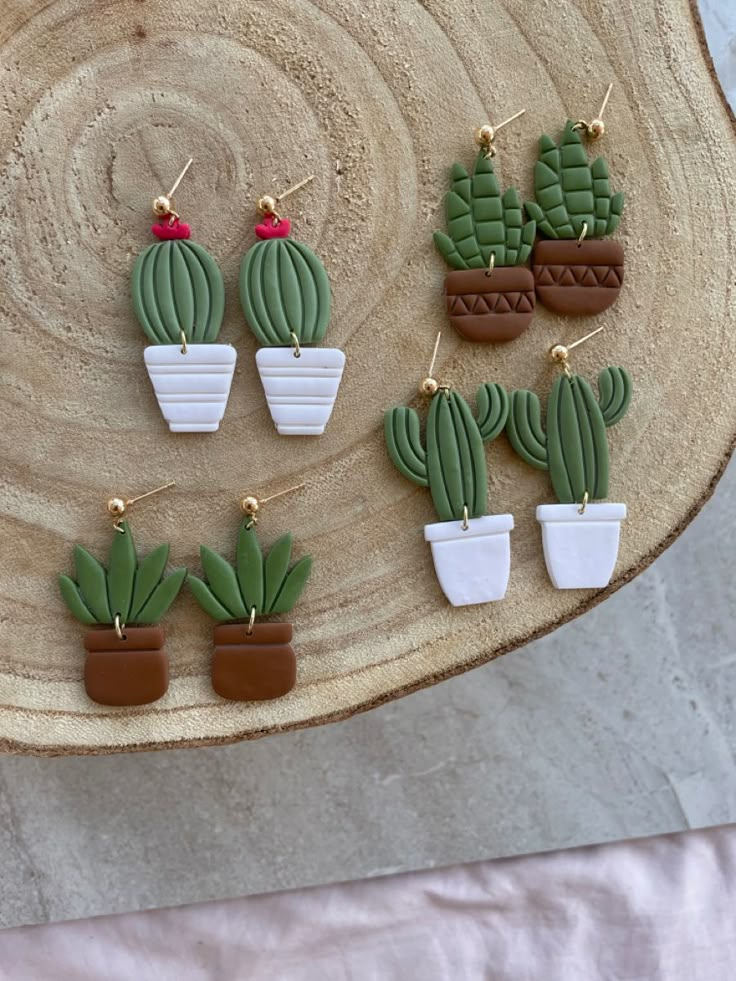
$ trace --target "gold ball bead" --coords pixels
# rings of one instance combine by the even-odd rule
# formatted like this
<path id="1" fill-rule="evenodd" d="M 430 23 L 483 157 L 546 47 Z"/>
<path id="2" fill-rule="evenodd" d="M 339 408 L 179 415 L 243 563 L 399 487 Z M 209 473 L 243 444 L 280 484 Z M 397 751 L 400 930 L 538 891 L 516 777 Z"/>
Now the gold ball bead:
<path id="1" fill-rule="evenodd" d="M 488 124 L 486 124 L 475 130 L 475 141 L 477 145 L 484 147 L 489 147 L 495 136 L 495 132 L 492 126 Z"/>
<path id="2" fill-rule="evenodd" d="M 165 195 L 160 195 L 153 200 L 153 210 L 156 215 L 160 216 L 164 216 L 171 213 L 172 207 L 172 201 Z"/>
<path id="3" fill-rule="evenodd" d="M 551 359 L 562 364 L 568 359 L 569 355 L 568 348 L 561 344 L 557 344 L 552 347 L 549 352 Z"/>
<path id="4" fill-rule="evenodd" d="M 253 496 L 247 496 L 241 500 L 240 505 L 243 512 L 251 516 L 255 516 L 259 509 L 259 501 Z"/>
<path id="5" fill-rule="evenodd" d="M 427 377 L 422 381 L 419 389 L 420 393 L 429 396 L 434 396 L 437 392 L 439 388 L 439 385 L 437 381 L 431 377 Z"/>
<path id="6" fill-rule="evenodd" d="M 599 119 L 595 119 L 589 124 L 587 132 L 590 139 L 596 140 L 602 137 L 605 132 L 605 126 L 603 120 Z"/>
<path id="7" fill-rule="evenodd" d="M 108 500 L 107 505 L 107 509 L 110 514 L 116 517 L 120 517 L 125 513 L 126 509 L 125 501 L 123 499 L 114 497 Z"/>
<path id="8" fill-rule="evenodd" d="M 272 196 L 268 195 L 264 195 L 258 199 L 257 206 L 259 211 L 265 215 L 274 213 L 276 211 L 277 203 L 276 199 Z"/>

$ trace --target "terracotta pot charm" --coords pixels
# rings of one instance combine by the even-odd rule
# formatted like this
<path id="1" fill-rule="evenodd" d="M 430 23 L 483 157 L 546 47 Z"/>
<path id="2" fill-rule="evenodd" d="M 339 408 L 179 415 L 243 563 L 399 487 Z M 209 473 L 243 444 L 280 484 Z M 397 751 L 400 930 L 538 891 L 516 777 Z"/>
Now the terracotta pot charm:
<path id="1" fill-rule="evenodd" d="M 333 411 L 345 363 L 345 354 L 337 348 L 312 347 L 324 339 L 330 317 L 331 297 L 329 280 L 321 260 L 308 246 L 290 238 L 291 222 L 278 213 L 277 208 L 283 199 L 313 179 L 309 177 L 277 197 L 265 195 L 258 200 L 258 209 L 264 219 L 254 229 L 259 240 L 244 256 L 240 270 L 240 298 L 247 324 L 262 346 L 256 354 L 256 361 L 270 413 L 280 435 L 321 435 Z"/>
<path id="2" fill-rule="evenodd" d="M 76 581 L 66 575 L 59 576 L 61 594 L 71 613 L 81 622 L 93 628 L 85 634 L 84 644 L 87 654 L 84 673 L 85 689 L 91 700 L 104 705 L 132 706 L 150 703 L 162 697 L 168 689 L 168 661 L 164 648 L 164 631 L 158 624 L 175 599 L 187 575 L 186 569 L 177 569 L 165 575 L 170 546 L 160 545 L 139 562 L 129 526 L 122 518 L 131 504 L 164 488 L 157 489 L 134 499 L 111 498 L 107 509 L 114 518 L 114 535 L 107 569 L 81 545 L 74 546 Z"/>
<path id="3" fill-rule="evenodd" d="M 214 656 L 212 666 L 212 685 L 217 694 L 229 700 L 256 701 L 278 698 L 288 693 L 295 686 L 297 669 L 295 653 L 291 645 L 293 629 L 291 623 L 277 622 L 258 623 L 258 617 L 289 613 L 304 589 L 312 567 L 312 557 L 304 556 L 289 569 L 292 549 L 292 536 L 288 533 L 276 541 L 267 556 L 263 555 L 256 534 L 256 525 L 261 504 L 298 488 L 291 488 L 261 500 L 249 496 L 240 501 L 245 517 L 239 529 L 235 566 L 204 545 L 200 550 L 204 579 L 189 575 L 189 585 L 199 605 L 218 622 L 214 629 Z"/>
<path id="4" fill-rule="evenodd" d="M 448 232 L 435 232 L 434 241 L 443 258 L 453 269 L 445 279 L 445 295 L 450 322 L 460 335 L 474 342 L 501 342 L 517 338 L 530 325 L 535 305 L 534 281 L 531 271 L 525 267 L 535 239 L 535 221 L 522 224 L 523 211 L 517 188 L 509 187 L 502 195 L 491 158 L 495 155 L 494 139 L 497 131 L 522 114 L 523 110 L 495 127 L 485 125 L 476 131 L 476 142 L 481 147 L 471 176 L 461 163 L 453 164 L 452 185 L 445 198 Z"/>
<path id="5" fill-rule="evenodd" d="M 535 393 L 525 390 L 512 391 L 506 431 L 513 448 L 524 461 L 537 469 L 548 471 L 558 503 L 537 506 L 536 516 L 542 527 L 543 550 L 550 579 L 557 589 L 599 589 L 609 584 L 617 560 L 621 523 L 627 513 L 625 504 L 602 502 L 608 494 L 609 474 L 609 450 L 606 430 L 624 418 L 631 400 L 632 384 L 629 374 L 622 367 L 607 367 L 598 374 L 598 397 L 586 380 L 570 371 L 568 362 L 570 350 L 603 328 L 598 329 L 570 346 L 556 345 L 550 351 L 551 358 L 562 367 L 564 373 L 555 380 L 548 398 L 546 428 L 542 423 L 540 401 Z"/>
<path id="6" fill-rule="evenodd" d="M 611 193 L 607 163 L 601 156 L 589 163 L 580 132 L 592 140 L 598 140 L 606 130 L 601 118 L 611 91 L 610 85 L 598 117 L 591 122 L 568 120 L 559 143 L 544 134 L 540 139 L 539 157 L 534 170 L 535 201 L 525 203 L 528 216 L 536 222 L 537 232 L 548 240 L 538 241 L 534 249 L 532 266 L 538 299 L 549 309 L 562 315 L 590 315 L 600 313 L 613 304 L 620 292 L 624 274 L 624 253 L 620 243 L 604 240 L 618 228 L 624 205 L 623 192 Z"/>
<path id="7" fill-rule="evenodd" d="M 386 445 L 392 461 L 401 474 L 418 486 L 428 487 L 440 521 L 424 526 L 424 538 L 430 545 L 437 578 L 446 597 L 453 606 L 463 606 L 499 600 L 505 596 L 510 570 L 510 533 L 514 525 L 512 514 L 487 515 L 488 483 L 484 443 L 491 442 L 503 431 L 509 408 L 508 394 L 500 385 L 487 383 L 478 389 L 476 415 L 459 394 L 431 377 L 439 341 L 438 335 L 429 376 L 420 385 L 420 392 L 431 399 L 424 443 L 421 438 L 419 416 L 413 408 L 399 407 L 386 411 L 384 426 Z"/>

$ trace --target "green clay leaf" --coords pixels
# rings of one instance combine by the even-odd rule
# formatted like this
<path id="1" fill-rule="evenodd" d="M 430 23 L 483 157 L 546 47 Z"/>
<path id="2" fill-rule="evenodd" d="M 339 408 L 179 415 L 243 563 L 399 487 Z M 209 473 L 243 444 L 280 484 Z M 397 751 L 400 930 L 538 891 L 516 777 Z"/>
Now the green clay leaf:
<path id="1" fill-rule="evenodd" d="M 277 540 L 271 548 L 265 560 L 264 568 L 265 590 L 263 605 L 263 610 L 269 613 L 285 581 L 292 552 L 292 535 L 287 533 Z"/>
<path id="2" fill-rule="evenodd" d="M 398 407 L 386 411 L 384 418 L 384 433 L 388 452 L 396 468 L 406 477 L 416 485 L 424 487 L 429 486 L 426 453 L 421 441 L 419 417 L 414 408 Z"/>
<path id="3" fill-rule="evenodd" d="M 93 625 L 99 622 L 92 612 L 88 609 L 83 600 L 76 583 L 67 575 L 60 575 L 58 578 L 59 585 L 62 597 L 72 615 L 82 623 L 86 625 Z"/>
<path id="4" fill-rule="evenodd" d="M 306 584 L 312 568 L 312 560 L 311 556 L 305 556 L 294 565 L 285 580 L 281 589 L 271 607 L 269 612 L 274 614 L 287 613 L 291 610 L 299 598 Z"/>
<path id="5" fill-rule="evenodd" d="M 517 390 L 511 393 L 509 412 L 506 427 L 507 435 L 515 452 L 527 463 L 537 469 L 548 470 L 547 439 L 541 421 L 541 406 L 536 394 L 527 390 Z"/>
<path id="6" fill-rule="evenodd" d="M 237 581 L 248 615 L 255 606 L 256 614 L 261 614 L 264 610 L 264 561 L 254 525 L 247 528 L 250 519 L 245 519 L 240 526 L 236 554 Z"/>
<path id="7" fill-rule="evenodd" d="M 623 367 L 609 367 L 602 370 L 598 375 L 599 405 L 606 427 L 612 426 L 621 420 L 628 410 L 631 401 L 633 384 L 630 375 Z"/>
<path id="8" fill-rule="evenodd" d="M 225 608 L 214 595 L 208 585 L 200 579 L 190 574 L 187 579 L 188 584 L 196 600 L 202 609 L 216 621 L 224 621 L 235 619 L 230 611 Z"/>
<path id="9" fill-rule="evenodd" d="M 507 421 L 509 409 L 509 397 L 505 389 L 497 383 L 485 383 L 479 389 L 477 394 L 478 416 L 478 426 L 483 442 L 490 442 L 497 438 L 503 430 Z"/>
<path id="10" fill-rule="evenodd" d="M 169 557 L 169 545 L 164 544 L 157 547 L 139 562 L 135 581 L 129 616 L 131 622 L 138 622 L 142 609 L 151 596 L 154 590 L 161 580 Z"/>
<path id="11" fill-rule="evenodd" d="M 142 624 L 157 624 L 164 616 L 174 601 L 187 577 L 187 569 L 181 568 L 173 571 L 161 581 L 137 615 L 135 622 Z"/>
<path id="12" fill-rule="evenodd" d="M 109 607 L 107 591 L 107 578 L 105 569 L 95 558 L 80 545 L 75 545 L 74 552 L 77 584 L 85 604 L 99 623 L 113 623 L 113 618 Z"/>
<path id="13" fill-rule="evenodd" d="M 467 262 L 462 257 L 457 250 L 454 243 L 446 233 L 435 231 L 433 237 L 435 245 L 447 263 L 455 269 L 463 270 L 468 268 Z"/>
<path id="14" fill-rule="evenodd" d="M 115 531 L 113 537 L 108 564 L 107 579 L 107 585 L 109 608 L 113 618 L 118 615 L 122 623 L 126 623 L 130 615 L 132 598 L 137 566 L 137 559 L 132 534 L 127 523 L 124 521 L 119 524 L 123 532 Z"/>
<path id="15" fill-rule="evenodd" d="M 463 199 L 466 203 L 470 204 L 471 198 L 471 180 L 467 170 L 461 163 L 454 163 L 451 171 L 452 185 L 452 190 Z"/>
<path id="16" fill-rule="evenodd" d="M 237 619 L 250 615 L 250 610 L 247 610 L 240 591 L 235 571 L 231 564 L 218 554 L 206 546 L 200 546 L 201 561 L 209 587 L 222 606 L 229 611 L 231 619 Z"/>

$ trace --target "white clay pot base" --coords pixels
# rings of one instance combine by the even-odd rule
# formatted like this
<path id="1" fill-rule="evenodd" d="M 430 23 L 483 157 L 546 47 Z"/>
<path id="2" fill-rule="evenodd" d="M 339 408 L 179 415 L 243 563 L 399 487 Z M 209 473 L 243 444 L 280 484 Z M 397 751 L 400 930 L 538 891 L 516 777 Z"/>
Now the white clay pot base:
<path id="1" fill-rule="evenodd" d="M 278 432 L 283 435 L 321 435 L 331 415 L 339 387 L 345 362 L 345 355 L 341 350 L 325 348 L 301 348 L 299 358 L 295 356 L 293 348 L 265 347 L 256 352 L 256 361 L 271 415 Z"/>
<path id="2" fill-rule="evenodd" d="M 212 432 L 218 429 L 227 404 L 237 357 L 235 349 L 228 344 L 189 344 L 184 355 L 180 345 L 151 345 L 144 350 L 144 360 L 163 416 L 172 432 Z"/>
<path id="3" fill-rule="evenodd" d="M 467 529 L 463 530 L 463 521 L 445 521 L 426 525 L 424 529 L 425 540 L 430 543 L 437 578 L 446 597 L 453 606 L 464 606 L 500 600 L 506 593 L 510 571 L 510 532 L 514 526 L 513 516 L 508 514 L 477 517 L 469 520 Z"/>
<path id="4" fill-rule="evenodd" d="M 618 556 L 621 521 L 626 518 L 626 505 L 618 503 L 589 503 L 581 515 L 577 504 L 539 505 L 535 514 L 542 527 L 543 547 L 548 573 L 555 587 L 559 589 L 603 588 L 610 582 Z"/>

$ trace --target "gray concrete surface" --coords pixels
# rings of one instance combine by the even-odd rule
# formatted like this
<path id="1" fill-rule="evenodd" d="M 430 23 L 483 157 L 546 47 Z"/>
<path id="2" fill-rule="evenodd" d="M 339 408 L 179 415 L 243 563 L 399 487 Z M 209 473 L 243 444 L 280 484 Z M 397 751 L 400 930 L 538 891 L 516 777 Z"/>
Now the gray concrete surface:
<path id="1" fill-rule="evenodd" d="M 735 635 L 736 467 L 731 466 L 712 500 L 680 540 L 641 577 L 584 618 L 495 663 L 342 724 L 231 747 L 114 757 L 49 760 L 0 759 L 0 926 L 176 904 L 736 821 L 736 639 Z M 736 8 L 711 0 L 708 26 L 717 30 L 714 50 L 725 82 L 736 95 Z"/>

